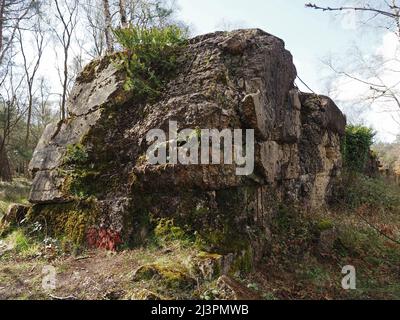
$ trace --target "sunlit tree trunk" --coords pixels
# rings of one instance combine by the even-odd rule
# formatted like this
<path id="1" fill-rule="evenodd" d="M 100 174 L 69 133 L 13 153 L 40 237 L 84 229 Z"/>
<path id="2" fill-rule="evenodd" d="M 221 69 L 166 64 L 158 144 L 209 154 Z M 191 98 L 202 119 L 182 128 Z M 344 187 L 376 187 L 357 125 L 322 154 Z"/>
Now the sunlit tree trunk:
<path id="1" fill-rule="evenodd" d="M 126 5 L 126 0 L 119 0 L 119 7 L 121 23 L 122 28 L 124 28 L 128 26 L 127 18 Z"/>
<path id="2" fill-rule="evenodd" d="M 107 51 L 108 53 L 113 52 L 112 30 L 112 25 L 110 9 L 109 2 L 108 0 L 103 0 L 103 6 L 105 21 L 105 28 L 106 26 L 105 33 L 106 43 L 107 47 Z"/>

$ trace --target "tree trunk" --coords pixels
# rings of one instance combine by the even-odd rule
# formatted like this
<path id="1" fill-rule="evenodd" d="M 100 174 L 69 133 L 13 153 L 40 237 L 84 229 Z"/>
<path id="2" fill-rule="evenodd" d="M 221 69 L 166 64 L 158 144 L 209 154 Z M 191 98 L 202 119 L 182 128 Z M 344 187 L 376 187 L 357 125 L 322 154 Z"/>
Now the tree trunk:
<path id="1" fill-rule="evenodd" d="M 126 0 L 119 0 L 119 9 L 120 13 L 121 23 L 122 28 L 126 28 L 128 25 L 127 21 L 126 4 Z"/>
<path id="2" fill-rule="evenodd" d="M 3 181 L 8 181 L 8 182 L 12 181 L 12 175 L 10 165 L 6 151 L 5 146 L 4 140 L 1 135 L 0 138 L 0 180 Z"/>
<path id="3" fill-rule="evenodd" d="M 64 49 L 64 66 L 63 85 L 63 89 L 61 101 L 61 120 L 63 121 L 65 120 L 67 116 L 66 103 L 67 98 L 68 82 L 68 56 L 69 42 L 68 45 Z"/>
<path id="4" fill-rule="evenodd" d="M 29 144 L 30 133 L 32 116 L 33 99 L 32 94 L 32 89 L 29 85 L 29 95 L 28 108 L 27 123 L 27 127 L 25 141 L 25 147 L 28 148 Z"/>
<path id="5" fill-rule="evenodd" d="M 113 52 L 112 30 L 111 14 L 110 11 L 109 2 L 108 0 L 103 0 L 103 4 L 105 23 L 105 35 L 107 48 L 107 52 L 109 53 Z"/>
<path id="6" fill-rule="evenodd" d="M 2 51 L 3 47 L 3 34 L 4 18 L 5 4 L 5 0 L 1 0 L 0 5 L 0 52 Z M 1 62 L 0 60 L 0 64 L 1 66 Z"/>

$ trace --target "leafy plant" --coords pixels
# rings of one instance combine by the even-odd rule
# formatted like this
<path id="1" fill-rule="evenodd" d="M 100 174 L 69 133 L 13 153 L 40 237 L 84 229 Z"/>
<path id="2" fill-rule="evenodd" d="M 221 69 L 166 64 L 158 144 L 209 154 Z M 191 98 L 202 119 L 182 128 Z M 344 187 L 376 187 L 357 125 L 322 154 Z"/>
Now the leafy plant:
<path id="1" fill-rule="evenodd" d="M 81 164 L 86 163 L 89 157 L 89 156 L 85 148 L 82 144 L 76 144 L 74 145 L 68 145 L 67 147 L 67 151 L 65 156 L 64 161 L 67 164 Z"/>
<path id="2" fill-rule="evenodd" d="M 371 147 L 373 143 L 374 138 L 376 134 L 372 129 L 364 126 L 358 125 L 350 125 L 346 127 L 346 132 L 344 141 L 342 145 L 342 151 L 344 162 L 345 167 L 351 171 L 359 172 L 363 172 L 364 169 L 367 162 Z"/>
<path id="3" fill-rule="evenodd" d="M 156 99 L 160 94 L 165 84 L 175 72 L 177 61 L 177 51 L 185 42 L 185 36 L 183 30 L 175 26 L 170 26 L 163 28 L 140 28 L 131 26 L 131 27 L 114 30 L 114 34 L 117 40 L 125 50 L 117 54 L 118 59 L 121 63 L 121 67 L 127 72 L 127 78 L 124 85 L 124 89 L 128 91 L 132 91 L 135 97 L 142 100 L 149 99 Z"/>

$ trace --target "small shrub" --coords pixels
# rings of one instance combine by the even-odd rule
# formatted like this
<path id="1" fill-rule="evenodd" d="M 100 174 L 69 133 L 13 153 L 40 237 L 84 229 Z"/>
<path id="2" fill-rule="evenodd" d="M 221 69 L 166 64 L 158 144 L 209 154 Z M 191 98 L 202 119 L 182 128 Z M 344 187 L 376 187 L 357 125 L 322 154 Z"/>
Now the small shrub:
<path id="1" fill-rule="evenodd" d="M 132 27 L 113 30 L 117 40 L 125 50 L 117 54 L 118 60 L 127 74 L 127 78 L 124 85 L 125 90 L 133 92 L 135 98 L 144 100 L 147 99 L 156 99 L 160 94 L 166 82 L 174 73 L 176 69 L 177 59 L 177 51 L 185 41 L 184 31 L 176 26 L 171 26 L 163 28 L 151 28 L 149 29 Z"/>
<path id="2" fill-rule="evenodd" d="M 76 144 L 74 145 L 68 145 L 67 147 L 67 151 L 64 159 L 64 163 L 67 164 L 82 164 L 86 163 L 89 157 L 89 156 L 85 148 L 82 144 Z"/>
<path id="3" fill-rule="evenodd" d="M 367 162 L 371 147 L 373 143 L 374 137 L 376 134 L 372 129 L 364 126 L 356 125 L 350 125 L 346 127 L 345 138 L 342 145 L 342 151 L 344 163 L 345 166 L 348 170 L 358 172 L 363 172 Z"/>

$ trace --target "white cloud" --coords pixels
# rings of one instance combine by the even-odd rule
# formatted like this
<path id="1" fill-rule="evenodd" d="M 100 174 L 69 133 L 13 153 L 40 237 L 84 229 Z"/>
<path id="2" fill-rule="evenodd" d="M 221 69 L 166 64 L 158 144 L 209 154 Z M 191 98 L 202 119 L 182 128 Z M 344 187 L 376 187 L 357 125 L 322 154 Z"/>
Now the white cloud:
<path id="1" fill-rule="evenodd" d="M 399 43 L 399 39 L 394 33 L 390 32 L 387 32 L 383 37 L 381 45 L 377 48 L 376 52 L 377 54 L 382 56 L 387 59 L 390 59 L 397 56 L 398 58 Z"/>

